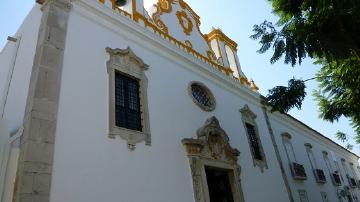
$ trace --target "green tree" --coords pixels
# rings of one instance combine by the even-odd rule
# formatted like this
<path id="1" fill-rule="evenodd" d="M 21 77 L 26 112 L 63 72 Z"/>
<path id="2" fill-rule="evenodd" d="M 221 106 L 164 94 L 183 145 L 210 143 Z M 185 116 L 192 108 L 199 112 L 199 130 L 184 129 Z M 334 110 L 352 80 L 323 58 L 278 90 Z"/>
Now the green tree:
<path id="1" fill-rule="evenodd" d="M 265 21 L 259 25 L 255 25 L 253 30 L 254 34 L 250 37 L 258 41 L 262 45 L 258 51 L 261 54 L 271 50 L 273 51 L 270 61 L 272 64 L 283 58 L 285 63 L 294 66 L 297 64 L 301 65 L 303 59 L 309 57 L 313 59 L 315 63 L 322 65 L 322 67 L 314 78 L 306 80 L 290 79 L 288 87 L 278 86 L 270 90 L 266 98 L 269 104 L 273 107 L 273 111 L 278 111 L 284 113 L 288 112 L 291 108 L 296 107 L 300 109 L 303 100 L 305 96 L 306 81 L 316 79 L 319 84 L 319 89 L 313 93 L 319 103 L 320 115 L 323 119 L 331 122 L 336 121 L 342 116 L 349 118 L 357 133 L 356 140 L 360 144 L 360 93 L 359 89 L 360 85 L 360 0 L 268 0 L 272 5 L 273 11 L 280 19 L 275 25 L 271 22 Z"/>

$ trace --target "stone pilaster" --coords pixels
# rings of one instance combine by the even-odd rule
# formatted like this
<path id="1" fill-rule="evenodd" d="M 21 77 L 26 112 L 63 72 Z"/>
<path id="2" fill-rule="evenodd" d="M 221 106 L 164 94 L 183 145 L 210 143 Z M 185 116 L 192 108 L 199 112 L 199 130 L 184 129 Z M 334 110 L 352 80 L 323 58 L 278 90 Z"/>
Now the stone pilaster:
<path id="1" fill-rule="evenodd" d="M 263 105 L 262 109 L 266 122 L 269 133 L 271 138 L 272 144 L 274 148 L 277 160 L 279 164 L 282 176 L 289 199 L 290 202 L 294 202 L 294 199 L 291 190 L 289 182 L 286 175 L 282 160 L 281 159 L 280 154 L 275 138 L 274 134 L 269 118 L 266 105 Z"/>
<path id="2" fill-rule="evenodd" d="M 42 2 L 42 9 L 43 13 L 40 26 L 36 51 L 32 71 L 24 119 L 24 132 L 21 138 L 20 153 L 18 168 L 13 201 L 16 202 L 49 202 L 51 180 L 52 172 L 54 145 L 60 89 L 64 52 L 68 18 L 71 6 L 70 0 L 50 0 Z"/>

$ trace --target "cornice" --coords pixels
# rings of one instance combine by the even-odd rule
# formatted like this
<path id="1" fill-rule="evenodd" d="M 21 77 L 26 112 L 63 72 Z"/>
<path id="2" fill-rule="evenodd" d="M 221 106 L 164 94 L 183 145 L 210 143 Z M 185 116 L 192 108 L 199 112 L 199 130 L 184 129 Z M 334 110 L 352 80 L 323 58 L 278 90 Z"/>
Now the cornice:
<path id="1" fill-rule="evenodd" d="M 228 89 L 231 92 L 243 98 L 251 103 L 255 103 L 261 108 L 260 99 L 260 94 L 244 86 L 239 82 L 230 78 L 230 77 L 215 69 L 208 64 L 190 54 L 185 50 L 174 45 L 156 34 L 149 31 L 140 25 L 129 19 L 115 12 L 111 9 L 101 5 L 94 1 L 77 0 L 73 3 L 74 5 L 73 11 L 78 13 L 83 16 L 104 27 L 120 34 L 143 47 L 156 52 L 174 62 L 179 64 L 182 68 L 190 70 L 210 81 L 215 81 L 218 85 Z M 85 9 L 88 13 L 81 12 L 80 8 Z M 91 14 L 101 18 L 91 17 Z M 100 19 L 104 20 L 102 23 Z"/>
<path id="2" fill-rule="evenodd" d="M 233 51 L 237 51 L 238 44 L 227 36 L 219 29 L 213 29 L 210 33 L 205 35 L 206 38 L 208 42 L 209 42 L 214 39 L 221 39 L 219 40 L 223 41 L 232 48 Z"/>
<path id="3" fill-rule="evenodd" d="M 207 80 L 215 82 L 220 86 L 227 89 L 232 93 L 239 96 L 245 100 L 260 107 L 262 107 L 260 94 L 252 91 L 229 77 L 218 71 L 206 63 L 194 57 L 191 54 L 167 41 L 163 40 L 160 36 L 148 31 L 138 24 L 134 23 L 132 20 L 113 12 L 113 10 L 103 6 L 94 1 L 77 0 L 73 3 L 74 7 L 72 11 L 77 12 L 81 15 L 87 18 L 91 18 L 92 21 L 98 24 L 122 35 L 143 47 L 156 52 L 173 62 L 178 63 L 182 68 L 190 70 Z M 280 123 L 285 123 L 302 135 L 306 132 L 313 134 L 315 130 L 309 130 L 310 126 L 300 126 L 298 120 L 294 124 L 294 118 L 290 118 L 278 113 L 271 113 L 271 116 L 278 120 L 284 120 Z M 327 141 L 337 146 L 337 150 L 344 154 L 351 154 L 358 158 L 360 158 L 357 155 L 347 150 L 333 141 L 319 133 L 321 135 L 313 135 L 308 137 L 318 140 L 325 148 L 329 148 L 328 145 L 322 144 L 323 140 Z M 79 6 L 82 8 L 99 17 L 107 23 L 100 22 L 99 18 L 93 18 L 88 14 L 83 13 L 75 6 Z"/>
<path id="4" fill-rule="evenodd" d="M 269 113 L 269 117 L 270 116 L 276 121 L 280 123 L 285 125 L 295 131 L 302 136 L 306 137 L 313 140 L 324 147 L 322 150 L 326 149 L 327 150 L 335 150 L 336 148 L 336 151 L 344 156 L 348 156 L 350 154 L 356 157 L 356 159 L 359 159 L 360 157 L 354 153 L 346 149 L 340 145 L 309 126 L 305 124 L 299 120 L 291 116 L 286 114 L 282 114 L 277 112 L 272 112 L 274 113 Z M 280 131 L 285 133 L 289 131 L 287 131 Z M 326 144 L 327 141 L 330 144 Z M 328 145 L 331 144 L 335 146 Z"/>

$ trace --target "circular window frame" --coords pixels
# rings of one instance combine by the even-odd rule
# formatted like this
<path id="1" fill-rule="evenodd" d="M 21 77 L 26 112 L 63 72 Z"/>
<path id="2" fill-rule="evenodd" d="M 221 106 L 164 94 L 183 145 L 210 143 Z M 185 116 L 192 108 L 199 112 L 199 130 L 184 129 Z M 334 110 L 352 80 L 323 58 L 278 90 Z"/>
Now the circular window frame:
<path id="1" fill-rule="evenodd" d="M 216 106 L 216 101 L 215 97 L 211 91 L 207 86 L 200 82 L 196 81 L 193 81 L 189 83 L 188 87 L 188 91 L 189 95 L 194 103 L 201 109 L 207 112 L 210 112 L 215 110 Z M 208 95 L 213 102 L 212 101 L 212 106 L 206 106 L 199 102 L 193 95 L 192 87 L 193 85 L 197 85 L 201 87 Z"/>

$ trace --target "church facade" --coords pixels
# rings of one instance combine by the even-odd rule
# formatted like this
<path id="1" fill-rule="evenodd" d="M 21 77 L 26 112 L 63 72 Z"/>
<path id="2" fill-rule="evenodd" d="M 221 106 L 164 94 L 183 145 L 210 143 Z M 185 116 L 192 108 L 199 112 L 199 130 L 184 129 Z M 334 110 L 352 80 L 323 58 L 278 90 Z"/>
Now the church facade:
<path id="1" fill-rule="evenodd" d="M 0 202 L 96 202 L 100 201 L 141 202 L 254 202 L 276 201 L 283 202 L 357 202 L 360 196 L 360 176 L 359 157 L 291 116 L 270 111 L 269 107 L 265 105 L 254 81 L 248 79 L 242 70 L 237 55 L 237 44 L 219 29 L 214 29 L 209 33 L 202 33 L 200 29 L 200 18 L 184 0 L 160 0 L 151 9 L 145 10 L 143 0 L 38 0 L 15 36 L 8 38 L 8 42 L 0 54 Z"/>

